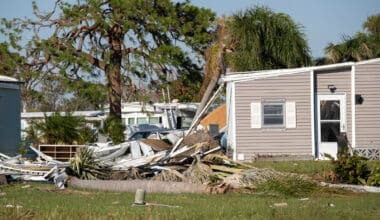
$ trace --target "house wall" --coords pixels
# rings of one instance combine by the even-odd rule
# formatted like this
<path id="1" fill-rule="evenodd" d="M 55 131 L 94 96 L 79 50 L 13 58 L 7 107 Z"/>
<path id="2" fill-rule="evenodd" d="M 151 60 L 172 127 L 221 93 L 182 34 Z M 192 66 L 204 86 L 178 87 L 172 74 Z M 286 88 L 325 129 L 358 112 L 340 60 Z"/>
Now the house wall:
<path id="1" fill-rule="evenodd" d="M 364 100 L 362 104 L 355 104 L 356 118 L 356 149 L 365 148 L 375 148 L 380 149 L 380 61 L 370 63 L 357 65 L 355 73 L 356 90 L 356 94 L 360 94 Z"/>
<path id="2" fill-rule="evenodd" d="M 352 121 L 351 117 L 352 113 L 351 106 L 351 67 L 346 67 L 339 69 L 334 70 L 316 71 L 315 74 L 315 79 L 314 83 L 315 89 L 315 94 L 342 94 L 346 94 L 346 122 L 347 126 L 346 131 L 347 137 L 350 143 L 352 140 Z M 335 93 L 333 93 L 328 89 L 328 85 L 335 85 L 336 89 Z M 318 108 L 319 103 L 316 103 L 315 107 Z M 317 120 L 318 115 L 315 115 Z"/>
<path id="3" fill-rule="evenodd" d="M 236 128 L 236 154 L 244 154 L 244 160 L 253 160 L 256 155 L 307 155 L 312 156 L 311 118 L 310 85 L 310 72 L 304 72 L 290 75 L 286 75 L 248 81 L 242 82 L 236 82 L 235 87 L 235 106 Z M 288 102 L 296 102 L 296 128 L 251 128 L 251 102 L 261 102 L 262 99 L 284 99 Z"/>
<path id="4" fill-rule="evenodd" d="M 9 88 L 9 83 L 0 83 L 0 152 L 6 154 L 13 155 L 17 153 L 17 149 L 20 144 L 21 123 L 20 122 L 20 90 L 15 88 Z"/>

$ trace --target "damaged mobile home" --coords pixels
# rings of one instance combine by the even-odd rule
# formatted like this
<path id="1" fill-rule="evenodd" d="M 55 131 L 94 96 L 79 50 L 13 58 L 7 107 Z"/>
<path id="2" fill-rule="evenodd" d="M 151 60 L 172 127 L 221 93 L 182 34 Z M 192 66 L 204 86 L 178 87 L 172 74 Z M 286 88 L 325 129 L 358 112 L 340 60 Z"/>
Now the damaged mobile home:
<path id="1" fill-rule="evenodd" d="M 323 158 L 324 152 L 335 156 L 337 152 L 338 138 L 345 134 L 351 147 L 361 155 L 373 159 L 379 159 L 380 155 L 380 86 L 380 58 L 361 62 L 352 62 L 330 65 L 301 68 L 238 73 L 230 73 L 223 79 L 227 84 L 228 145 L 233 151 L 233 160 L 253 160 L 261 156 L 277 156 L 290 155 L 307 158 Z"/>
<path id="2" fill-rule="evenodd" d="M 20 144 L 20 135 L 21 131 L 20 124 L 21 94 L 20 88 L 21 82 L 14 78 L 9 77 L 0 75 L 0 152 L 7 154 L 16 154 L 18 148 Z"/>

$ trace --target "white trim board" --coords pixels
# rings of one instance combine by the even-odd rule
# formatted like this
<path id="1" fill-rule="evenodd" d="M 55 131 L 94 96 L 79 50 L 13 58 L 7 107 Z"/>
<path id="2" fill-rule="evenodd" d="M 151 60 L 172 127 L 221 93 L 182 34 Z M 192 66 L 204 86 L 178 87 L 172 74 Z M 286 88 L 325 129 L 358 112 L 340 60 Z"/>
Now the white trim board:
<path id="1" fill-rule="evenodd" d="M 356 146 L 356 105 L 356 100 L 355 96 L 356 90 L 356 79 L 355 81 L 356 73 L 356 69 L 355 65 L 353 65 L 351 71 L 351 125 L 352 129 L 351 132 L 351 146 L 354 150 Z M 380 59 L 378 59 L 379 60 L 380 62 Z"/>
<path id="2" fill-rule="evenodd" d="M 334 64 L 319 66 L 306 67 L 296 68 L 283 69 L 271 70 L 253 71 L 241 72 L 232 72 L 222 78 L 224 82 L 237 81 L 245 81 L 258 79 L 271 77 L 285 75 L 300 73 L 308 72 L 313 70 L 314 71 L 322 70 L 335 69 L 343 67 L 346 67 L 371 63 L 380 62 L 380 58 L 375 58 L 377 59 L 365 60 L 367 61 L 354 62 L 350 62 Z"/>
<path id="3" fill-rule="evenodd" d="M 354 62 L 348 62 L 346 63 L 342 63 L 329 65 L 319 66 L 308 67 L 296 68 L 288 69 L 270 70 L 266 70 L 258 72 L 257 71 L 253 72 L 239 72 L 227 75 L 223 78 L 224 83 L 225 82 L 234 81 L 240 81 L 253 80 L 263 78 L 278 76 L 309 72 L 312 70 L 316 71 L 317 70 L 323 70 L 334 69 L 343 67 L 347 67 L 351 66 L 355 64 Z"/>
<path id="4" fill-rule="evenodd" d="M 231 88 L 232 92 L 231 96 L 232 112 L 231 111 L 232 115 L 233 126 L 232 130 L 233 134 L 232 135 L 232 141 L 233 155 L 233 159 L 236 160 L 237 158 L 236 133 L 236 117 L 235 112 L 236 114 L 235 103 L 236 105 L 235 100 L 236 96 L 235 87 L 235 83 L 232 83 Z"/>

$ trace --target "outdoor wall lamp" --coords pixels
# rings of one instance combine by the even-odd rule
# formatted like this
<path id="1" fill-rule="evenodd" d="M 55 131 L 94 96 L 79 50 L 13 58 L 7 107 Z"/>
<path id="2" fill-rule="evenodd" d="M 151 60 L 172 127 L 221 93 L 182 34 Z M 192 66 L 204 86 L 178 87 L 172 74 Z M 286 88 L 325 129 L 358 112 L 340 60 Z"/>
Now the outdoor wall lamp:
<path id="1" fill-rule="evenodd" d="M 334 93 L 336 89 L 335 85 L 331 84 L 332 85 L 328 85 L 328 89 L 329 89 L 331 93 Z"/>

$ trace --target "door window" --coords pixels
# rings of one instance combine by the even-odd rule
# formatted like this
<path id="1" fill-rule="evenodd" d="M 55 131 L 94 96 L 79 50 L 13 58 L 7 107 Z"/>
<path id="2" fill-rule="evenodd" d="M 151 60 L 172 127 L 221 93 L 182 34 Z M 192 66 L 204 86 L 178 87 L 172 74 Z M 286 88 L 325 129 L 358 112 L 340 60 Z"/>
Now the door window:
<path id="1" fill-rule="evenodd" d="M 340 121 L 341 117 L 340 112 L 341 104 L 339 100 L 321 100 L 320 103 L 320 127 L 321 141 L 324 142 L 337 142 L 337 138 L 340 134 Z"/>

